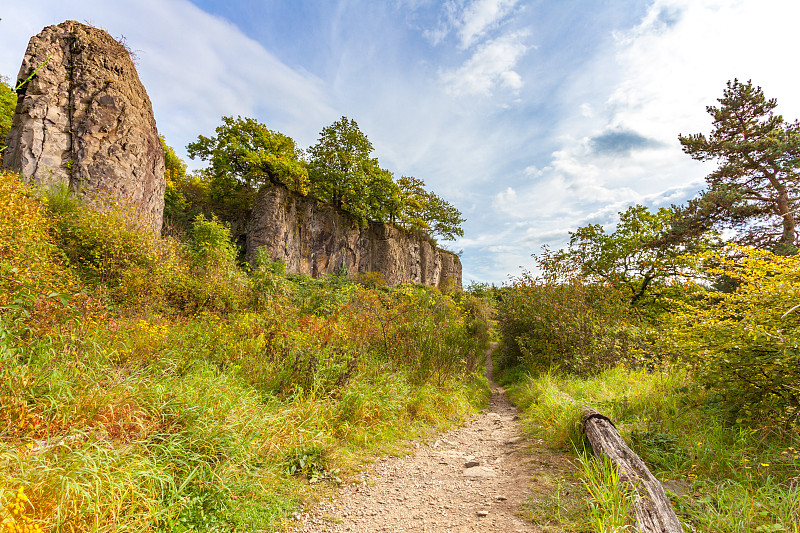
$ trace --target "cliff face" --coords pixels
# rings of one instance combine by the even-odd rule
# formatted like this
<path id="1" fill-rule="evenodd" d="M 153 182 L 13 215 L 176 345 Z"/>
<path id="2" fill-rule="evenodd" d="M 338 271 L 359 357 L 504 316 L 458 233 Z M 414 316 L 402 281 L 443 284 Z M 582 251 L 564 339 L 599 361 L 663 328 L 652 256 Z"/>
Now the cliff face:
<path id="1" fill-rule="evenodd" d="M 427 239 L 413 235 L 387 224 L 371 223 L 362 229 L 351 216 L 331 206 L 292 192 L 283 187 L 276 186 L 262 190 L 256 199 L 247 233 L 247 258 L 252 264 L 257 248 L 266 246 L 272 257 L 285 263 L 289 272 L 307 274 L 315 277 L 336 272 L 343 266 L 351 272 L 382 272 L 388 284 L 394 286 L 404 282 L 411 282 L 442 287 L 451 279 L 459 289 L 462 285 L 462 268 L 458 256 L 433 246 Z"/>
<path id="2" fill-rule="evenodd" d="M 165 187 L 163 150 L 160 143 L 150 101 L 126 49 L 104 31 L 72 21 L 48 27 L 30 40 L 17 80 L 24 80 L 37 68 L 44 65 L 19 92 L 18 102 L 6 142 L 8 148 L 3 161 L 4 167 L 20 172 L 25 179 L 45 187 L 63 184 L 91 200 L 96 197 L 109 196 L 133 206 L 142 223 L 156 231 L 161 229 Z"/>

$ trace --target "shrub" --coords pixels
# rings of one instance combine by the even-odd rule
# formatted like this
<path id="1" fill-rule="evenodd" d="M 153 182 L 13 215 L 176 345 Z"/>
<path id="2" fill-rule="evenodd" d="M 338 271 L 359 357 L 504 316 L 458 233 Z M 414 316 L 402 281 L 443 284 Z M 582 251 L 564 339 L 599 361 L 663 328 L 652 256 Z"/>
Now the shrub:
<path id="1" fill-rule="evenodd" d="M 384 272 L 374 271 L 376 272 L 360 272 L 356 275 L 355 280 L 358 283 L 367 288 L 378 288 L 387 287 L 386 277 Z"/>
<path id="2" fill-rule="evenodd" d="M 786 424 L 797 423 L 800 416 L 800 255 L 785 257 L 751 248 L 730 247 L 724 253 L 707 256 L 715 266 L 707 272 L 713 276 L 725 276 L 735 281 L 737 286 L 733 292 L 710 291 L 705 297 L 687 305 L 676 319 L 676 330 L 665 338 L 666 349 L 680 351 L 700 382 L 718 393 L 729 409 L 732 421 L 746 422 L 780 421 Z"/>
<path id="3" fill-rule="evenodd" d="M 251 278 L 253 287 L 254 303 L 257 307 L 262 307 L 266 305 L 272 297 L 280 295 L 287 295 L 289 292 L 289 283 L 286 277 L 286 264 L 279 260 L 273 260 L 270 255 L 269 250 L 265 247 L 261 247 L 256 250 L 255 259 L 255 265 L 251 274 Z"/>
<path id="4" fill-rule="evenodd" d="M 70 277 L 64 264 L 64 259 L 49 234 L 50 224 L 47 218 L 45 205 L 29 186 L 22 183 L 18 175 L 5 171 L 0 171 L 0 265 L 0 305 L 8 303 L 10 296 L 16 294 L 21 290 L 34 295 L 50 292 L 68 287 L 70 283 Z"/>
<path id="5" fill-rule="evenodd" d="M 131 209 L 111 199 L 96 198 L 91 205 L 72 199 L 64 188 L 49 192 L 49 206 L 53 216 L 54 237 L 70 263 L 86 280 L 95 285 L 102 285 L 113 291 L 124 283 L 124 279 L 131 270 L 152 270 L 158 259 L 155 237 L 136 223 Z"/>
<path id="6" fill-rule="evenodd" d="M 561 282 L 551 279 L 541 279 L 525 273 L 502 291 L 501 301 L 498 305 L 498 325 L 502 342 L 501 366 L 510 367 L 520 364 L 535 373 L 553 370 L 560 370 L 582 374 L 591 373 L 612 365 L 628 355 L 624 322 L 628 308 L 623 295 L 615 289 L 601 285 L 587 283 L 576 277 Z"/>
<path id="7" fill-rule="evenodd" d="M 215 268 L 226 270 L 235 269 L 237 253 L 231 241 L 230 231 L 215 217 L 208 219 L 201 213 L 193 222 L 190 234 L 191 236 L 187 248 L 189 256 L 197 266 L 210 269 Z"/>

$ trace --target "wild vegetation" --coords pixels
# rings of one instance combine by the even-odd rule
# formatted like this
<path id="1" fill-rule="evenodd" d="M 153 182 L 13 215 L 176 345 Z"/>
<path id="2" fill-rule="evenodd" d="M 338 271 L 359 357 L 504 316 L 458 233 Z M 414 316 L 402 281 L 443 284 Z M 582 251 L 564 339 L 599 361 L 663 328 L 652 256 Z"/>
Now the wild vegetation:
<path id="1" fill-rule="evenodd" d="M 513 385 L 513 396 L 525 410 L 527 429 L 555 447 L 566 447 L 586 454 L 579 428 L 580 405 L 589 405 L 609 416 L 659 479 L 663 480 L 687 529 L 699 531 L 800 531 L 800 315 L 800 261 L 794 218 L 798 205 L 798 126 L 773 113 L 777 102 L 767 99 L 759 87 L 733 80 L 728 85 L 718 107 L 707 108 L 714 120 L 712 133 L 679 137 L 687 154 L 699 159 L 718 161 L 718 168 L 707 177 L 708 189 L 686 205 L 652 211 L 636 205 L 619 214 L 619 222 L 611 231 L 596 224 L 576 229 L 566 250 L 546 250 L 537 257 L 539 273 L 525 273 L 499 292 L 498 319 L 505 376 Z M 569 530 L 622 531 L 632 523 L 626 508 L 626 492 L 614 470 L 583 459 L 582 480 L 569 482 L 551 498 L 569 501 L 547 516 L 533 517 L 545 524 L 554 516 Z M 569 492 L 590 495 L 588 505 L 568 496 Z"/>
<path id="2" fill-rule="evenodd" d="M 5 150 L 5 141 L 9 130 L 11 126 L 11 122 L 16 104 L 16 94 L 9 85 L 6 77 L 0 77 L 0 161 L 2 161 L 2 154 Z"/>
<path id="3" fill-rule="evenodd" d="M 546 529 L 555 517 L 563 529 L 621 532 L 631 525 L 627 491 L 611 465 L 588 461 L 578 426 L 579 405 L 590 405 L 608 415 L 666 486 L 687 529 L 702 531 L 800 531 L 800 263 L 795 216 L 799 201 L 800 125 L 784 121 L 758 86 L 733 80 L 713 108 L 713 132 L 679 137 L 687 155 L 719 163 L 700 196 L 684 205 L 652 211 L 637 204 L 620 213 L 615 229 L 592 225 L 575 229 L 566 250 L 545 250 L 537 257 L 539 273 L 525 273 L 501 289 L 476 284 L 466 293 L 415 286 L 386 287 L 379 276 L 311 278 L 286 274 L 285 267 L 261 252 L 254 266 L 241 264 L 229 227 L 240 228 L 260 187 L 282 186 L 343 208 L 363 224 L 381 220 L 430 237 L 450 239 L 463 234 L 461 213 L 414 177 L 395 177 L 372 156 L 373 146 L 354 121 L 344 117 L 322 130 L 318 143 L 303 152 L 292 139 L 249 118 L 224 117 L 212 137 L 199 136 L 187 149 L 209 166 L 192 174 L 164 140 L 167 175 L 165 237 L 156 237 L 138 228 L 126 206 L 100 197 L 83 206 L 67 190 L 35 191 L 10 172 L 0 174 L 0 497 L 0 522 L 5 531 L 240 531 L 278 527 L 301 501 L 346 477 L 364 455 L 388 449 L 402 437 L 459 421 L 486 397 L 486 384 L 478 372 L 489 332 L 486 298 L 496 301 L 502 368 L 529 431 L 553 446 L 575 449 L 582 465 L 581 480 L 566 480 L 531 517 Z M 16 95 L 0 80 L 0 143 L 9 126 Z"/>
<path id="4" fill-rule="evenodd" d="M 261 187 L 284 186 L 301 195 L 309 194 L 350 214 L 363 226 L 371 221 L 390 223 L 432 239 L 437 238 L 452 240 L 464 234 L 461 225 L 464 221 L 459 210 L 438 195 L 425 189 L 423 180 L 412 177 L 402 177 L 396 180 L 391 172 L 381 167 L 379 161 L 372 155 L 373 145 L 354 120 L 344 117 L 322 130 L 318 143 L 305 151 L 298 148 L 292 139 L 250 118 L 223 117 L 222 124 L 210 138 L 200 135 L 196 141 L 187 145 L 190 157 L 208 161 L 208 167 L 199 172 L 189 174 L 172 149 L 164 143 L 167 154 L 167 174 L 166 211 L 169 225 L 185 229 L 191 217 L 202 212 L 207 216 L 214 215 L 236 227 L 243 227 L 257 192 Z"/>
<path id="5" fill-rule="evenodd" d="M 185 239 L 155 237 L 136 226 L 125 206 L 95 198 L 96 209 L 79 203 L 65 190 L 49 191 L 46 196 L 23 184 L 15 174 L 0 173 L 0 390 L 0 520 L 4 531 L 232 531 L 275 530 L 307 497 L 347 477 L 363 456 L 390 449 L 401 438 L 459 421 L 485 398 L 486 381 L 476 374 L 486 340 L 486 310 L 481 301 L 463 293 L 409 285 L 391 289 L 370 278 L 371 289 L 344 276 L 317 279 L 286 275 L 283 265 L 262 254 L 255 268 L 240 265 L 227 228 L 216 219 L 195 215 Z"/>

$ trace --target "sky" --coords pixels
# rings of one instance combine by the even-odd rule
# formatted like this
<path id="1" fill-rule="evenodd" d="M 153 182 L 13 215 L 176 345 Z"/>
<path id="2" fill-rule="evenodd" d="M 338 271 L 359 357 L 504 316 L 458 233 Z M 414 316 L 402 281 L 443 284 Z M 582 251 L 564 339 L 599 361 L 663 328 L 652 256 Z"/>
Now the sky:
<path id="1" fill-rule="evenodd" d="M 212 135 L 222 116 L 247 116 L 293 138 L 302 149 L 314 145 L 321 130 L 343 116 L 354 119 L 373 144 L 380 163 L 397 176 L 415 176 L 463 212 L 465 237 L 441 245 L 461 253 L 465 286 L 472 281 L 500 284 L 536 265 L 532 254 L 566 245 L 570 231 L 587 224 L 615 225 L 617 213 L 636 203 L 655 208 L 683 203 L 698 193 L 715 164 L 694 161 L 682 152 L 677 135 L 711 131 L 711 119 L 705 108 L 721 97 L 728 79 L 751 80 L 779 103 L 777 111 L 790 121 L 800 117 L 800 70 L 795 67 L 800 43 L 800 2 L 789 0 L 109 0 L 4 0 L 0 6 L 0 74 L 15 79 L 29 39 L 48 25 L 71 19 L 103 28 L 134 50 L 139 74 L 152 102 L 159 131 L 194 170 L 204 163 L 187 159 L 186 145 L 201 135 Z"/>

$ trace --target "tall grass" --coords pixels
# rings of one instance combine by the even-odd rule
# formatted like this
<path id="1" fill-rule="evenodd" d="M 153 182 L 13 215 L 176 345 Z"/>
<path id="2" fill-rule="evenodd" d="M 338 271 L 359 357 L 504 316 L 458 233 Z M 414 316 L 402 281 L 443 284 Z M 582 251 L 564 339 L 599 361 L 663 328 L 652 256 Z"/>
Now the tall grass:
<path id="1" fill-rule="evenodd" d="M 432 288 L 412 287 L 367 289 L 344 278 L 286 278 L 275 265 L 263 264 L 249 274 L 236 263 L 221 224 L 202 219 L 188 242 L 156 238 L 139 230 L 113 208 L 92 210 L 61 194 L 50 197 L 49 205 L 8 174 L 1 175 L 0 184 L 19 200 L 0 205 L 0 220 L 22 220 L 27 225 L 11 227 L 0 243 L 0 271 L 5 276 L 0 295 L 0 521 L 8 529 L 26 524 L 52 531 L 245 531 L 279 529 L 296 507 L 314 496 L 319 486 L 334 484 L 350 475 L 366 457 L 397 446 L 399 441 L 463 419 L 485 397 L 486 381 L 475 377 L 485 339 L 475 337 L 481 318 L 465 295 L 445 295 Z"/>
<path id="2" fill-rule="evenodd" d="M 619 470 L 608 459 L 595 460 L 584 453 L 579 455 L 582 475 L 581 482 L 589 496 L 588 501 L 590 512 L 589 521 L 594 533 L 621 533 L 625 531 L 632 531 L 634 527 L 629 515 L 631 508 L 631 488 L 621 478 Z"/>
<path id="3" fill-rule="evenodd" d="M 708 391 L 696 385 L 686 371 L 665 368 L 657 372 L 613 368 L 589 379 L 548 374 L 524 379 L 512 388 L 512 397 L 524 407 L 523 425 L 530 432 L 555 447 L 583 449 L 584 445 L 578 429 L 579 415 L 575 405 L 563 397 L 565 392 L 580 405 L 590 405 L 611 418 L 627 442 L 645 461 L 655 476 L 677 492 L 669 492 L 680 518 L 698 531 L 741 532 L 774 531 L 800 531 L 800 438 L 797 433 L 777 427 L 752 428 L 727 425 L 723 405 L 717 404 Z M 584 483 L 592 477 L 583 475 Z"/>

